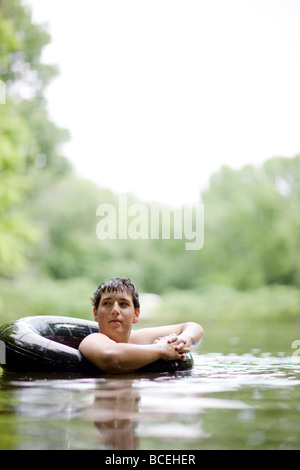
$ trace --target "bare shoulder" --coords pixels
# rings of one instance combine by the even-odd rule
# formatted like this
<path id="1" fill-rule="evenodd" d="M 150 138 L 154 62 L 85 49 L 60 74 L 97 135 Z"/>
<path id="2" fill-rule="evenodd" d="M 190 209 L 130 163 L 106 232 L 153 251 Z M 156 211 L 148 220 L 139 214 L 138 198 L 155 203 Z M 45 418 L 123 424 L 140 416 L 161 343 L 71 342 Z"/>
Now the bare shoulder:
<path id="1" fill-rule="evenodd" d="M 83 339 L 79 346 L 79 351 L 84 352 L 90 349 L 90 348 L 101 347 L 106 345 L 112 341 L 112 340 L 105 335 L 100 333 L 91 333 Z"/>

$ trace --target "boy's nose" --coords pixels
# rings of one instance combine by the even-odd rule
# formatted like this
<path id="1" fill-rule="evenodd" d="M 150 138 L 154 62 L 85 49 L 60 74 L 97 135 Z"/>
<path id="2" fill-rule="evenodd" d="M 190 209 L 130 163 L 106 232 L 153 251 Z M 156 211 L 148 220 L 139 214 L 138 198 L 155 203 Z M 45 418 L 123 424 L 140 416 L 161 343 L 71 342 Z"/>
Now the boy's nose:
<path id="1" fill-rule="evenodd" d="M 112 312 L 113 313 L 119 313 L 120 311 L 119 306 L 117 301 L 115 301 L 113 305 Z"/>

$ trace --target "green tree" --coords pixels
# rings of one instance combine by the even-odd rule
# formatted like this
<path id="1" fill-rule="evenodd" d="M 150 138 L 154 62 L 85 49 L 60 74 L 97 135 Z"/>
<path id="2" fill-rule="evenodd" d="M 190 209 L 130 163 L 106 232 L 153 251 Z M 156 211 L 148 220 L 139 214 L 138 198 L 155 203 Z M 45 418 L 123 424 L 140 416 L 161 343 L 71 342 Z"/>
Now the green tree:
<path id="1" fill-rule="evenodd" d="M 0 75 L 10 92 L 17 97 L 24 98 L 24 92 L 32 99 L 39 95 L 43 97 L 44 89 L 57 74 L 57 67 L 49 64 L 43 64 L 41 61 L 41 54 L 44 47 L 49 43 L 51 38 L 44 26 L 33 23 L 30 7 L 24 5 L 21 0 L 0 0 L 0 35 L 1 41 L 0 56 L 1 60 L 0 71 Z"/>
<path id="2" fill-rule="evenodd" d="M 51 38 L 43 27 L 32 23 L 30 10 L 19 0 L 0 0 L 0 81 L 5 84 L 6 98 L 4 103 L 0 104 L 0 210 L 1 214 L 0 231 L 0 275 L 12 275 L 24 267 L 28 245 L 36 240 L 37 232 L 28 218 L 27 206 L 37 197 L 38 191 L 54 178 L 68 171 L 70 167 L 65 158 L 57 154 L 57 148 L 68 136 L 65 130 L 58 129 L 47 116 L 47 104 L 43 97 L 45 87 L 57 74 L 56 67 L 41 63 L 41 51 Z"/>
<path id="3" fill-rule="evenodd" d="M 30 187 L 28 181 L 25 177 L 26 171 L 26 156 L 24 153 L 24 146 L 26 143 L 28 147 L 34 147 L 34 140 L 28 127 L 22 118 L 15 110 L 13 105 L 9 103 L 0 106 L 0 206 L 0 274 L 10 275 L 18 271 L 24 267 L 25 261 L 25 252 L 27 243 L 34 241 L 37 233 L 27 221 L 22 210 L 23 199 L 27 194 Z"/>
<path id="4" fill-rule="evenodd" d="M 211 178 L 209 189 L 203 193 L 206 217 L 205 244 L 201 259 L 203 269 L 202 273 L 203 279 L 209 282 L 221 282 L 242 289 L 254 288 L 260 285 L 274 283 L 299 285 L 300 266 L 296 254 L 300 248 L 299 231 L 299 185 L 300 157 L 294 159 L 276 158 L 268 160 L 262 167 L 247 166 L 238 171 L 224 167 Z"/>

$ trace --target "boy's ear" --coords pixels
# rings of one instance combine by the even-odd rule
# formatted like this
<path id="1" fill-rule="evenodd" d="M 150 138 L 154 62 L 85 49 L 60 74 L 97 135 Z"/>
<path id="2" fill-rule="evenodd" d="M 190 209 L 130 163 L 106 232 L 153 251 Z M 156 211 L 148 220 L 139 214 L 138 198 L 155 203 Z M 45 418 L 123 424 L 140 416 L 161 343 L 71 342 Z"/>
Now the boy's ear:
<path id="1" fill-rule="evenodd" d="M 136 308 L 138 309 L 135 309 L 135 311 L 133 319 L 133 323 L 137 323 L 139 318 L 140 312 L 140 308 Z"/>
<path id="2" fill-rule="evenodd" d="M 98 321 L 97 316 L 97 310 L 95 306 L 93 308 L 93 312 L 95 321 Z"/>

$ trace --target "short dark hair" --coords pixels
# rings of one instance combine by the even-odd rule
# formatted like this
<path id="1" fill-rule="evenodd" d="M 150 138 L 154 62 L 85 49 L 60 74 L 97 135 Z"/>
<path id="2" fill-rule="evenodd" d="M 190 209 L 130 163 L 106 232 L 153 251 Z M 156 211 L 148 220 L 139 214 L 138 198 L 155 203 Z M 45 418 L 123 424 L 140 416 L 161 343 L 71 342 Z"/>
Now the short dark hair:
<path id="1" fill-rule="evenodd" d="M 140 307 L 139 299 L 139 295 L 137 290 L 129 278 L 121 277 L 115 277 L 111 279 L 99 285 L 99 286 L 91 298 L 92 304 L 96 309 L 98 308 L 102 293 L 107 292 L 118 292 L 118 291 L 130 293 L 132 296 L 133 302 L 135 309 Z"/>

